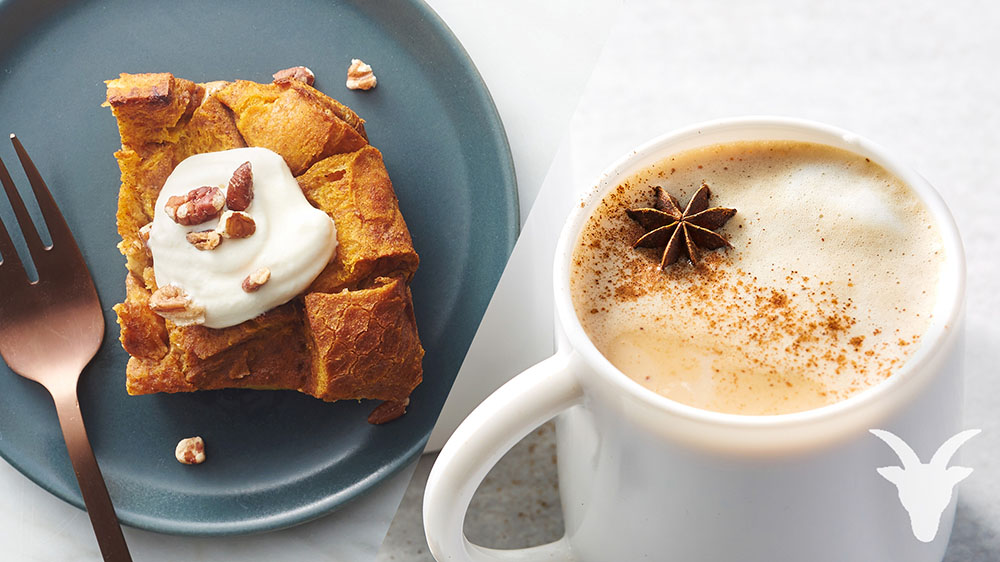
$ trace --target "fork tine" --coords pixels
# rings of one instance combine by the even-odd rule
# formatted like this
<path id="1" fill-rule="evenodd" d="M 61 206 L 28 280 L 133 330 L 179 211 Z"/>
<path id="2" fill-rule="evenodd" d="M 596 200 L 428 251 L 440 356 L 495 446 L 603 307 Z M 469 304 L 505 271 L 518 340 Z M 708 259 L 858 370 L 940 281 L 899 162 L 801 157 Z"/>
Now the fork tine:
<path id="1" fill-rule="evenodd" d="M 64 218 L 39 172 L 16 135 L 11 134 L 10 138 L 16 152 L 34 193 L 37 203 L 45 221 L 53 246 L 69 243 L 75 246 L 75 242 Z"/>
<path id="2" fill-rule="evenodd" d="M 26 273 L 7 230 L 1 218 L 0 220 L 0 280 L 7 278 L 12 274 L 20 272 L 22 276 L 27 277 Z M 0 160 L 0 174 L 6 173 L 2 160 Z"/>
<path id="3" fill-rule="evenodd" d="M 0 178 L 14 212 L 22 233 L 31 255 L 36 264 L 41 260 L 42 254 L 46 248 L 42 242 L 31 218 L 26 208 L 6 167 L 0 165 Z"/>

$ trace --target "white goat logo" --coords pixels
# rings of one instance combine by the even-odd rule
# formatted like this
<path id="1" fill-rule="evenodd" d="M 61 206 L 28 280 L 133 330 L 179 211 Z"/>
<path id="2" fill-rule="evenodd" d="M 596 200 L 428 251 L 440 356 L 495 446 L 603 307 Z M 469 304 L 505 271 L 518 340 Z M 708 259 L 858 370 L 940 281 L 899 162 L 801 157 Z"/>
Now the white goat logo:
<path id="1" fill-rule="evenodd" d="M 915 452 L 899 437 L 888 431 L 871 428 L 870 432 L 888 444 L 899 457 L 902 465 L 877 468 L 877 472 L 887 480 L 896 485 L 901 503 L 909 515 L 914 536 L 922 542 L 929 543 L 935 538 L 943 511 L 951 501 L 954 486 L 969 476 L 974 469 L 957 466 L 947 467 L 948 462 L 962 445 L 981 431 L 977 430 L 966 430 L 948 439 L 934 454 L 930 462 L 926 464 L 921 463 Z"/>

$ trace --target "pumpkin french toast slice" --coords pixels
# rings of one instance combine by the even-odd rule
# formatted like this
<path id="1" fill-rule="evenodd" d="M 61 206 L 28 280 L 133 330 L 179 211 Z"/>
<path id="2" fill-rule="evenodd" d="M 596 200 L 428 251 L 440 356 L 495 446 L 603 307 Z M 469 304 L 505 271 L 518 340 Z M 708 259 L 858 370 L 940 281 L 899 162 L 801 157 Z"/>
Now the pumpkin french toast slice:
<path id="1" fill-rule="evenodd" d="M 292 389 L 326 400 L 367 399 L 403 402 L 422 379 L 422 353 L 408 285 L 419 261 L 379 151 L 368 143 L 362 120 L 350 109 L 303 82 L 288 80 L 267 84 L 244 81 L 199 84 L 164 73 L 123 75 L 107 82 L 107 102 L 118 122 L 123 147 L 115 154 L 121 172 L 117 224 L 127 268 L 125 301 L 114 307 L 121 327 L 121 344 L 130 355 L 126 387 L 130 395 L 229 388 Z M 148 300 L 157 289 L 153 259 L 145 244 L 143 228 L 151 222 L 159 191 L 177 163 L 192 155 L 249 146 L 265 147 L 279 154 L 288 165 L 310 204 L 328 214 L 337 225 L 337 253 L 306 290 L 286 303 L 238 325 L 218 329 L 197 325 L 181 327 L 151 311 Z"/>

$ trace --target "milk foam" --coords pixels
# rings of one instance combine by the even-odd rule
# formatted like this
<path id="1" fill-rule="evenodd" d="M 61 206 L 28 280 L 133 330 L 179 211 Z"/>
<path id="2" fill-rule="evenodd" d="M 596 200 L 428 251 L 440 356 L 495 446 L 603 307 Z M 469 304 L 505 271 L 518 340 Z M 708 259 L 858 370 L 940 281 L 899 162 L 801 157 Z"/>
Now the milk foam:
<path id="1" fill-rule="evenodd" d="M 896 371 L 916 348 L 931 319 L 944 253 L 940 234 L 923 202 L 900 180 L 863 156 L 823 145 L 790 141 L 755 141 L 717 145 L 680 153 L 629 179 L 605 196 L 582 233 L 575 251 L 571 283 L 575 309 L 591 339 L 612 363 L 647 387 L 689 405 L 730 413 L 773 414 L 806 410 L 838 401 L 879 383 Z M 662 248 L 633 250 L 630 246 L 644 231 L 626 216 L 624 209 L 651 205 L 653 184 L 662 186 L 684 204 L 703 182 L 712 189 L 711 205 L 736 208 L 739 212 L 719 231 L 734 247 L 728 250 L 702 253 L 703 260 L 695 267 L 682 260 L 664 272 L 655 270 Z"/>

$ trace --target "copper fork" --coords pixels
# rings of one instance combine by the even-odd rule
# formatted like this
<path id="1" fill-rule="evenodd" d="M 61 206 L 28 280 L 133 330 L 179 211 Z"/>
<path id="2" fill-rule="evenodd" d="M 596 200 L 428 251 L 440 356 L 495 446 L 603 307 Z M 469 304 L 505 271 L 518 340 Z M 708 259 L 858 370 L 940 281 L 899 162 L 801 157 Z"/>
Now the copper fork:
<path id="1" fill-rule="evenodd" d="M 18 139 L 11 133 L 10 138 L 33 191 L 52 241 L 50 246 L 44 245 L 6 168 L 0 159 L 0 178 L 14 212 L 37 272 L 37 281 L 31 282 L 4 225 L 0 222 L 0 354 L 13 371 L 44 386 L 52 396 L 69 454 L 104 560 L 116 562 L 132 561 L 102 476 L 87 437 L 78 401 L 77 388 L 81 372 L 97 352 L 104 334 L 103 313 L 94 284 L 82 255 L 63 217 L 42 178 Z"/>

